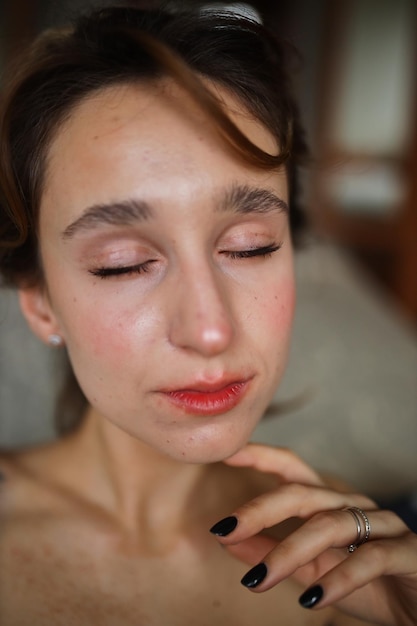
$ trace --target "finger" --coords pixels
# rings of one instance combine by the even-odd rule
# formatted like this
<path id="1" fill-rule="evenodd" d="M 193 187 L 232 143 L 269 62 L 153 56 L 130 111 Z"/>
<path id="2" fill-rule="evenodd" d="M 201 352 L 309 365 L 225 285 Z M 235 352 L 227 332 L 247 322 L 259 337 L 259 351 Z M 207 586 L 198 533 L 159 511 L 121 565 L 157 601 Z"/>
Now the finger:
<path id="1" fill-rule="evenodd" d="M 265 535 L 257 535 L 234 545 L 225 546 L 228 552 L 236 558 L 250 566 L 252 566 L 264 559 L 268 553 L 270 553 L 277 544 L 277 541 Z"/>
<path id="2" fill-rule="evenodd" d="M 341 493 L 322 487 L 308 486 L 296 483 L 282 485 L 272 492 L 262 494 L 249 502 L 238 508 L 233 515 L 219 522 L 212 527 L 211 532 L 219 537 L 221 542 L 225 544 L 237 543 L 266 529 L 274 526 L 290 518 L 296 518 L 307 519 L 320 512 L 336 510 L 351 506 L 359 506 L 364 509 L 376 509 L 375 503 L 364 495 Z M 352 519 L 349 513 L 350 520 L 352 525 Z"/>
<path id="3" fill-rule="evenodd" d="M 291 450 L 284 448 L 276 448 L 260 444 L 249 444 L 238 452 L 224 461 L 227 465 L 251 467 L 262 472 L 277 474 L 289 482 L 296 482 L 319 485 L 325 484 L 318 474 L 295 454 Z"/>
<path id="4" fill-rule="evenodd" d="M 356 540 L 356 527 L 348 511 L 341 510 L 331 511 L 326 510 L 316 514 L 301 527 L 286 538 L 269 553 L 264 560 L 267 572 L 262 583 L 256 586 L 256 591 L 265 591 L 296 572 L 300 568 L 314 561 L 331 549 L 338 548 L 345 548 Z M 402 521 L 393 513 L 385 511 L 375 510 L 367 513 L 371 526 L 372 539 L 375 540 L 400 537 L 410 532 Z M 348 556 L 348 552 L 344 552 L 344 559 Z M 319 577 L 323 573 L 317 571 Z M 343 558 L 341 554 L 339 558 Z"/>
<path id="5" fill-rule="evenodd" d="M 408 575 L 414 582 L 414 588 L 416 576 L 417 535 L 409 531 L 399 538 L 382 539 L 368 542 L 330 571 L 317 580 L 314 584 L 301 595 L 300 602 L 306 608 L 312 608 L 316 606 L 320 608 L 337 603 L 347 606 L 350 600 L 348 596 L 373 581 L 378 581 L 381 585 L 382 577 L 389 576 L 399 576 L 404 580 Z M 387 600 L 386 588 L 382 594 L 383 599 Z"/>
<path id="6" fill-rule="evenodd" d="M 337 549 L 332 550 L 328 550 L 306 565 L 302 566 L 295 571 L 293 575 L 296 580 L 305 586 L 309 585 L 320 576 L 332 569 L 351 553 L 351 550 L 346 550 L 342 553 Z M 406 525 L 397 515 L 390 511 L 372 511 L 372 513 L 368 512 L 373 522 L 370 528 L 370 540 L 392 537 L 392 538 L 404 536 L 409 533 L 409 529 Z M 352 526 L 352 533 L 351 537 L 346 545 L 357 545 L 358 548 L 363 543 L 355 544 L 358 539 L 357 534 L 357 527 L 355 521 L 355 531 Z M 363 540 L 365 536 L 364 528 L 362 528 L 361 535 L 359 542 Z M 356 531 L 356 539 L 353 538 Z"/>

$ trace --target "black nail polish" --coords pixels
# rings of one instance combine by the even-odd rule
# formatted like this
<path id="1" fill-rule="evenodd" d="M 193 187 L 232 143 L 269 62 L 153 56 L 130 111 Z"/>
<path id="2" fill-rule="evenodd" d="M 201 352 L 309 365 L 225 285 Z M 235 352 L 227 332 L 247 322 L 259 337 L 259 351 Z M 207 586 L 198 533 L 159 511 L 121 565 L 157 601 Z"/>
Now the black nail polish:
<path id="1" fill-rule="evenodd" d="M 264 563 L 260 563 L 247 572 L 241 581 L 241 584 L 248 588 L 254 588 L 258 586 L 265 578 L 267 574 L 267 568 Z"/>
<path id="2" fill-rule="evenodd" d="M 311 608 L 315 606 L 321 599 L 323 595 L 323 589 L 319 584 L 308 589 L 301 595 L 299 599 L 299 603 L 305 608 Z"/>
<path id="3" fill-rule="evenodd" d="M 238 519 L 234 516 L 230 516 L 221 520 L 211 527 L 210 532 L 213 534 L 221 537 L 229 535 L 236 527 L 238 523 Z"/>

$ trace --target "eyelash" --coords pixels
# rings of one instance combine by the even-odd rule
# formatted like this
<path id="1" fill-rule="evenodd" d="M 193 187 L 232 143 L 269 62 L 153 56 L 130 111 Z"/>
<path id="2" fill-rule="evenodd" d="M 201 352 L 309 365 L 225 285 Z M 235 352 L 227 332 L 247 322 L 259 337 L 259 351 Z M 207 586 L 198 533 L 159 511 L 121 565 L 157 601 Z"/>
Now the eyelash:
<path id="1" fill-rule="evenodd" d="M 108 277 L 133 274 L 140 274 L 150 272 L 150 265 L 157 261 L 152 259 L 143 263 L 132 266 L 108 268 L 104 267 L 95 269 L 89 271 L 92 275 L 103 279 Z M 227 256 L 231 259 L 244 259 L 256 257 L 261 257 L 266 258 L 271 256 L 282 247 L 282 243 L 276 244 L 275 243 L 270 245 L 252 249 L 240 251 L 221 251 L 219 253 Z"/>
<path id="2" fill-rule="evenodd" d="M 282 243 L 276 244 L 274 243 L 270 245 L 252 249 L 240 251 L 220 251 L 220 253 L 226 255 L 232 259 L 242 259 L 260 256 L 265 258 L 272 256 L 273 253 L 277 251 L 282 247 Z"/>
<path id="3" fill-rule="evenodd" d="M 105 267 L 94 269 L 96 270 L 89 270 L 92 275 L 103 279 L 108 277 L 115 276 L 133 274 L 138 274 L 147 273 L 150 269 L 150 265 L 156 261 L 154 260 L 149 260 L 145 262 L 137 265 L 124 267 L 105 268 Z"/>

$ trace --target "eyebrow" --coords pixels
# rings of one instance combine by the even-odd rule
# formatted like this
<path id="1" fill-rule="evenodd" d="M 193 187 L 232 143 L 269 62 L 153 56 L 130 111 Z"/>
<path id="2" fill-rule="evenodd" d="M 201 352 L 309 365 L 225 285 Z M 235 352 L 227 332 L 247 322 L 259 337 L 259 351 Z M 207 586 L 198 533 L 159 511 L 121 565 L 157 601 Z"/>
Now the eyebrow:
<path id="1" fill-rule="evenodd" d="M 81 231 L 87 231 L 103 224 L 113 225 L 117 226 L 126 225 L 136 222 L 145 221 L 153 217 L 154 212 L 148 203 L 144 201 L 135 199 L 130 199 L 122 201 L 94 205 L 86 209 L 81 216 L 64 229 L 62 235 L 63 239 L 71 239 L 76 234 Z"/>
<path id="2" fill-rule="evenodd" d="M 122 226 L 148 220 L 155 216 L 152 208 L 147 202 L 137 199 L 127 199 L 127 200 L 102 204 L 96 204 L 88 208 L 73 222 L 64 229 L 62 236 L 63 240 L 71 239 L 79 232 L 91 230 L 102 225 Z M 223 192 L 216 203 L 217 211 L 224 212 L 233 211 L 239 214 L 281 212 L 288 213 L 289 209 L 287 203 L 272 191 L 267 189 L 234 184 L 231 188 Z"/>
<path id="3" fill-rule="evenodd" d="M 274 192 L 268 189 L 235 184 L 220 197 L 219 207 L 220 211 L 234 211 L 240 214 L 280 212 L 287 213 L 289 212 L 288 204 Z"/>

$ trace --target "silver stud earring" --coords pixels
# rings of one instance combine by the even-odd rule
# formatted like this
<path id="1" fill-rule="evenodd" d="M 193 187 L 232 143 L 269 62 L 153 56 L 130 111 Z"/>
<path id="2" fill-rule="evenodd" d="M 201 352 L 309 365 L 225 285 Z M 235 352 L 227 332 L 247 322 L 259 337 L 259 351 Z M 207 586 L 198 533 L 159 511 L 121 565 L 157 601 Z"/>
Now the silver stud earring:
<path id="1" fill-rule="evenodd" d="M 55 347 L 61 347 L 63 344 L 63 340 L 61 336 L 57 334 L 50 334 L 48 337 L 48 342 L 50 346 Z"/>

